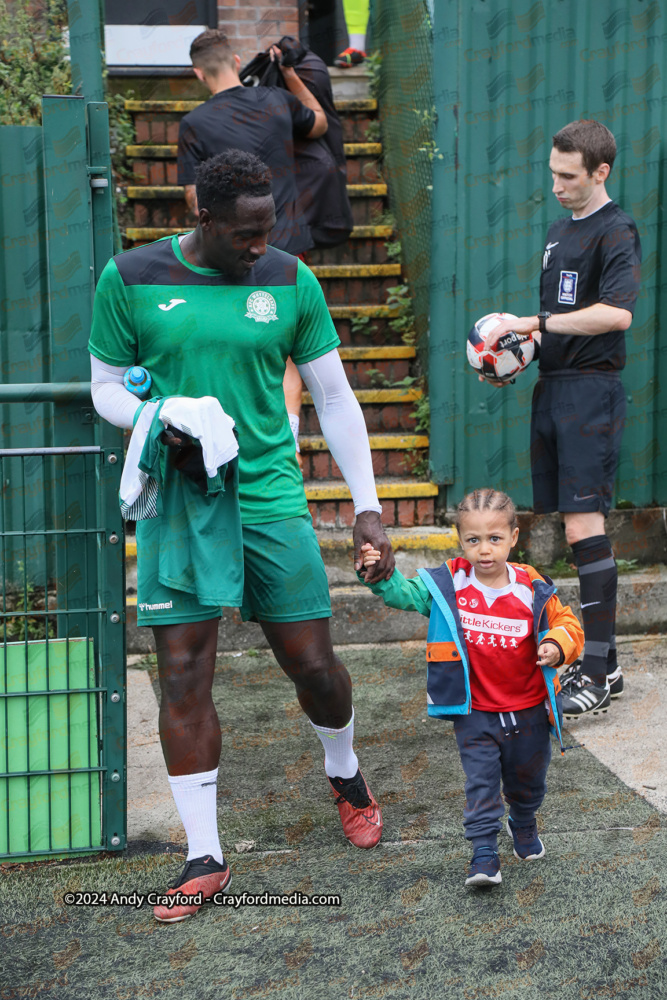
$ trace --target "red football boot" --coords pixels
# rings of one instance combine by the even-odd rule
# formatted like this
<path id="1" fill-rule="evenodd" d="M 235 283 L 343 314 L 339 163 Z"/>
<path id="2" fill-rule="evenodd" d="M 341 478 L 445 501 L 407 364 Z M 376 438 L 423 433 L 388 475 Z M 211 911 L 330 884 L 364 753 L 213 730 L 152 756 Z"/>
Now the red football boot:
<path id="1" fill-rule="evenodd" d="M 165 903 L 156 905 L 153 912 L 156 919 L 161 922 L 179 922 L 195 914 L 200 908 L 204 901 L 227 889 L 231 882 L 231 872 L 225 860 L 221 865 L 211 856 L 188 860 L 181 875 L 166 892 L 164 896 L 192 896 L 194 901 L 190 903 L 185 900 L 176 902 L 171 906 Z M 201 893 L 201 902 L 195 900 Z"/>
<path id="2" fill-rule="evenodd" d="M 348 840 L 357 847 L 367 849 L 375 847 L 381 839 L 383 824 L 381 811 L 359 769 L 353 779 L 343 779 L 336 777 L 328 779 L 335 794 L 344 833 Z"/>

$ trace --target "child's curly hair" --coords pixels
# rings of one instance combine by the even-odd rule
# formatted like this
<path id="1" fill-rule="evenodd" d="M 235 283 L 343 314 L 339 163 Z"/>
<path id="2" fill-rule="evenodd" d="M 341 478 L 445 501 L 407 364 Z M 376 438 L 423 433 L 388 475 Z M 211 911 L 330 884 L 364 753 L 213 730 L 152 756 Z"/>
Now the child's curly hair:
<path id="1" fill-rule="evenodd" d="M 483 488 L 471 492 L 462 499 L 457 508 L 455 520 L 457 531 L 460 531 L 461 516 L 466 513 L 481 511 L 492 511 L 503 512 L 507 517 L 511 531 L 518 527 L 518 522 L 515 505 L 509 496 L 505 493 L 488 488 Z"/>

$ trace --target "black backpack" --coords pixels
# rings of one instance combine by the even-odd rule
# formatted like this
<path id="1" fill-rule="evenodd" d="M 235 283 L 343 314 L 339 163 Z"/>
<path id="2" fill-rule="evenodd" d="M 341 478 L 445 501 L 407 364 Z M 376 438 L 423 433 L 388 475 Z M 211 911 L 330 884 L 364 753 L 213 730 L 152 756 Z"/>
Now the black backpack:
<path id="1" fill-rule="evenodd" d="M 347 191 L 347 174 L 341 121 L 335 109 L 329 73 L 323 60 L 292 36 L 283 36 L 277 44 L 283 54 L 283 65 L 293 66 L 302 81 L 318 100 L 327 118 L 328 130 L 320 139 L 294 139 L 294 152 L 298 197 L 317 247 L 335 246 L 347 240 L 353 227 L 352 211 Z M 268 50 L 257 54 L 239 73 L 243 86 L 262 86 L 286 88 L 282 74 L 276 62 L 272 61 Z"/>

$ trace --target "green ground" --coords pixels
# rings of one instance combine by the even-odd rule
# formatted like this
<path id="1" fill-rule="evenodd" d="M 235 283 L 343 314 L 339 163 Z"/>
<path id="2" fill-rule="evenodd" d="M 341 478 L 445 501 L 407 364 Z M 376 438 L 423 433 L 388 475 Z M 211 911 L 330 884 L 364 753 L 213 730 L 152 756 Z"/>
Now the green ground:
<path id="1" fill-rule="evenodd" d="M 194 919 L 174 926 L 157 925 L 147 907 L 74 908 L 63 905 L 64 892 L 80 890 L 143 892 L 163 888 L 181 866 L 173 845 L 135 845 L 126 856 L 4 868 L 1 885 L 0 998 L 123 1000 L 138 997 L 197 1000 L 262 997 L 295 998 L 416 998 L 559 1000 L 606 997 L 663 999 L 667 994 L 666 840 L 664 818 L 584 749 L 555 757 L 549 773 L 549 792 L 540 817 L 548 857 L 531 865 L 512 859 L 509 838 L 501 839 L 503 884 L 488 892 L 463 888 L 469 851 L 461 830 L 463 778 L 450 725 L 425 719 L 422 653 L 394 648 L 350 651 L 345 657 L 356 688 L 357 746 L 365 772 L 384 808 L 385 828 L 382 844 L 372 852 L 359 852 L 342 839 L 333 799 L 323 778 L 320 749 L 282 674 L 268 655 L 220 658 L 215 693 L 224 732 L 219 804 L 222 839 L 234 872 L 233 892 L 339 892 L 341 908 L 207 908 Z M 255 840 L 252 853 L 234 853 L 235 843 Z"/>

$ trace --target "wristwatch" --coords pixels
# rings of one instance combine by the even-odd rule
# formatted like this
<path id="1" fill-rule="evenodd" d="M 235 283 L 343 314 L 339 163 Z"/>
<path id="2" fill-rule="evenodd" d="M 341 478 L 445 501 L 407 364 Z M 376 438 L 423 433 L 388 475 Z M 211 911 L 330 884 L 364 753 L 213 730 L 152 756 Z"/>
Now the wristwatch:
<path id="1" fill-rule="evenodd" d="M 539 325 L 539 331 L 543 334 L 547 332 L 546 327 L 546 323 L 547 319 L 551 317 L 551 313 L 547 311 L 542 311 L 537 314 Z"/>

